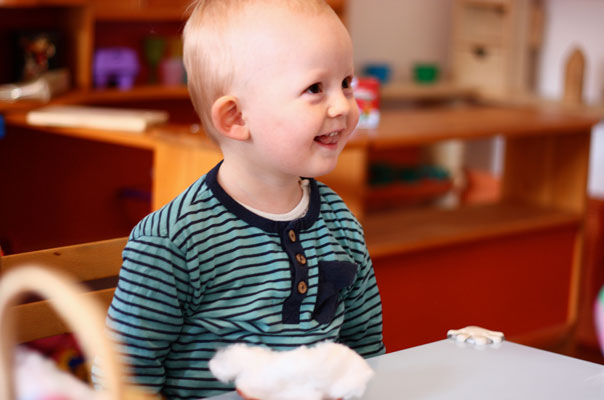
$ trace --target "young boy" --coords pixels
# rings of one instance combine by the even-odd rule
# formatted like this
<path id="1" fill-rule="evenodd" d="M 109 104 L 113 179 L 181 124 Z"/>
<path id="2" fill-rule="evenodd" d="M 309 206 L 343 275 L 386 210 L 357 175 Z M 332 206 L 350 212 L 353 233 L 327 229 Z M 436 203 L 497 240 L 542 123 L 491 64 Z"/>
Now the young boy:
<path id="1" fill-rule="evenodd" d="M 119 282 L 108 316 L 109 328 L 121 337 L 138 383 L 171 399 L 198 398 L 233 390 L 214 379 L 207 366 L 217 349 L 238 342 L 284 350 L 328 340 L 344 343 L 366 358 L 383 353 L 381 303 L 362 229 L 338 195 L 312 178 L 331 172 L 359 117 L 352 89 L 353 65 L 351 39 L 339 19 L 323 0 L 202 0 L 197 3 L 184 29 L 184 57 L 192 100 L 208 134 L 218 143 L 225 159 L 166 206 L 144 218 L 134 229 L 124 250 Z"/>

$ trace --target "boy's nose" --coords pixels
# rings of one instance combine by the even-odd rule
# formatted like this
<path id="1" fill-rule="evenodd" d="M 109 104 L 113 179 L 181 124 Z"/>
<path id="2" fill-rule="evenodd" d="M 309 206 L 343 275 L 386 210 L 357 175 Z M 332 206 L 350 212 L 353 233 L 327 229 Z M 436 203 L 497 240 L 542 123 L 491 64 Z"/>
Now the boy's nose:
<path id="1" fill-rule="evenodd" d="M 350 98 L 343 93 L 338 93 L 333 96 L 328 107 L 327 113 L 329 117 L 334 118 L 339 116 L 348 114 L 350 110 Z"/>

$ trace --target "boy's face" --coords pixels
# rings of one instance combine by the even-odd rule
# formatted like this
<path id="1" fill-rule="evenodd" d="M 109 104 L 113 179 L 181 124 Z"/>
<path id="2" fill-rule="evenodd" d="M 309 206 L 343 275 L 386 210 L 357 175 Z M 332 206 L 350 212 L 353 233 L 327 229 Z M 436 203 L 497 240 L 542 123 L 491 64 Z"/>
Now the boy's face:
<path id="1" fill-rule="evenodd" d="M 238 65 L 236 75 L 242 79 L 236 80 L 233 89 L 241 104 L 242 115 L 250 130 L 251 138 L 251 150 L 244 155 L 250 168 L 259 168 L 255 173 L 263 173 L 310 177 L 320 176 L 329 172 L 336 166 L 337 158 L 357 123 L 359 114 L 351 85 L 353 73 L 352 45 L 348 34 L 336 16 L 329 13 L 314 15 L 295 13 L 282 6 L 260 5 L 249 7 L 249 13 L 239 28 L 241 40 L 235 45 L 236 57 L 246 61 Z"/>

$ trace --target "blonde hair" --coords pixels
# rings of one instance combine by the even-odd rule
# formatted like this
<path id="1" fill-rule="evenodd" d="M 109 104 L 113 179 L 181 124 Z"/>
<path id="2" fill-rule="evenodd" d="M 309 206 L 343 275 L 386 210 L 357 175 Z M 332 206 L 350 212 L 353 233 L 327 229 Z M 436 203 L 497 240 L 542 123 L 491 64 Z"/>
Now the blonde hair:
<path id="1" fill-rule="evenodd" d="M 286 6 L 295 12 L 302 12 L 317 14 L 327 11 L 334 12 L 324 0 L 196 0 L 190 6 L 190 15 L 185 25 L 183 33 L 183 60 L 187 74 L 189 94 L 194 107 L 207 133 L 216 140 L 218 136 L 212 123 L 211 108 L 214 102 L 222 96 L 227 94 L 236 72 L 236 57 L 229 42 L 229 33 L 233 19 L 247 6 L 262 2 L 273 5 Z"/>

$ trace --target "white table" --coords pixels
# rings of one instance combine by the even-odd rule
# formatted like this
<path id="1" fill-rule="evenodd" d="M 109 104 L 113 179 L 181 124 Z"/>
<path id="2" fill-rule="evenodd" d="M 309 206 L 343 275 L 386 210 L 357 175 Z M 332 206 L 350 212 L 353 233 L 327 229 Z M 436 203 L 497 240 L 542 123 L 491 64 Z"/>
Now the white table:
<path id="1" fill-rule="evenodd" d="M 368 361 L 376 373 L 362 399 L 373 400 L 402 399 L 406 400 L 425 399 L 445 399 L 450 400 L 487 399 L 576 400 L 604 399 L 604 366 L 508 342 L 504 342 L 497 347 L 487 346 L 480 348 L 455 342 L 448 339 L 373 358 Z M 241 400 L 237 394 L 231 393 L 211 398 L 215 400 Z"/>

